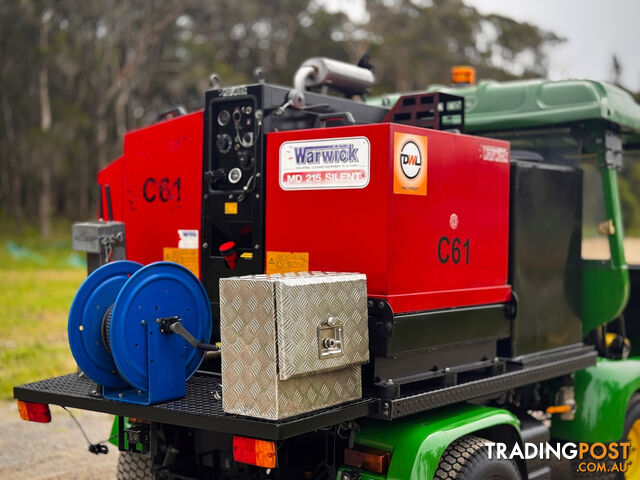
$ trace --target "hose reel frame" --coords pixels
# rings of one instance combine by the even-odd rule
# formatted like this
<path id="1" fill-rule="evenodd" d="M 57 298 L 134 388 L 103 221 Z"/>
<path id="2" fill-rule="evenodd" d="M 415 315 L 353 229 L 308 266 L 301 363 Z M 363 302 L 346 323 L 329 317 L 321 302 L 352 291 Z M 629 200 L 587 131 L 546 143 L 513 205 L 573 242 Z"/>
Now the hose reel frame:
<path id="1" fill-rule="evenodd" d="M 179 317 L 181 324 L 201 342 L 208 342 L 211 336 L 211 310 L 209 300 L 202 284 L 193 273 L 181 265 L 170 262 L 158 262 L 145 266 L 135 262 L 121 261 L 107 264 L 93 272 L 80 287 L 73 302 L 69 317 L 68 330 L 70 349 L 81 370 L 94 381 L 103 386 L 103 397 L 115 400 L 147 405 L 181 397 L 186 393 L 185 383 L 195 372 L 203 360 L 203 352 L 194 348 L 181 336 L 161 330 L 161 319 L 168 317 Z M 110 318 L 106 319 L 106 312 L 112 306 Z"/>

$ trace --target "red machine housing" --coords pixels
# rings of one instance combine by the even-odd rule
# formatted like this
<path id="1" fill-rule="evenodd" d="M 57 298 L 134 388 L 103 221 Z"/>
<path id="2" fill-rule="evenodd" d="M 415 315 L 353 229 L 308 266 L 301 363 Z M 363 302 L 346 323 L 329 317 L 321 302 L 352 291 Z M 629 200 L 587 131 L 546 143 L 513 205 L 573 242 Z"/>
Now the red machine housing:
<path id="1" fill-rule="evenodd" d="M 98 183 L 103 187 L 110 185 L 113 208 L 113 220 L 123 221 L 125 225 L 127 259 L 145 264 L 165 259 L 181 263 L 199 275 L 199 247 L 201 223 L 203 128 L 203 115 L 200 111 L 155 124 L 129 133 L 125 135 L 123 155 L 98 173 Z M 105 197 L 102 205 L 107 205 Z"/>
<path id="2" fill-rule="evenodd" d="M 301 269 L 366 273 L 369 295 L 385 299 L 396 313 L 505 302 L 512 296 L 508 283 L 509 167 L 509 144 L 502 141 L 394 124 L 379 124 L 269 133 L 267 137 L 266 272 L 278 271 L 277 264 L 298 263 Z"/>

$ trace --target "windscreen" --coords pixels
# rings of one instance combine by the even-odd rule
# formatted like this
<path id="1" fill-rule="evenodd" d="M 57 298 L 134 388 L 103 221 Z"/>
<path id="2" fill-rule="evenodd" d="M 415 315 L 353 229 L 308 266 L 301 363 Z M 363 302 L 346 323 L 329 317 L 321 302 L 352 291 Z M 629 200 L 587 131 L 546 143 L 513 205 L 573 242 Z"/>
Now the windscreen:
<path id="1" fill-rule="evenodd" d="M 589 260 L 610 260 L 609 234 L 611 230 L 605 209 L 602 180 L 598 166 L 596 155 L 584 152 L 580 141 L 573 136 L 570 128 L 552 128 L 494 133 L 486 135 L 511 141 L 512 158 L 528 161 L 537 161 L 580 168 L 583 172 L 582 213 L 582 258 Z M 638 242 L 640 246 L 640 206 L 638 206 Z M 637 174 L 638 188 L 640 192 L 640 166 Z M 544 191 L 539 193 L 544 196 Z"/>

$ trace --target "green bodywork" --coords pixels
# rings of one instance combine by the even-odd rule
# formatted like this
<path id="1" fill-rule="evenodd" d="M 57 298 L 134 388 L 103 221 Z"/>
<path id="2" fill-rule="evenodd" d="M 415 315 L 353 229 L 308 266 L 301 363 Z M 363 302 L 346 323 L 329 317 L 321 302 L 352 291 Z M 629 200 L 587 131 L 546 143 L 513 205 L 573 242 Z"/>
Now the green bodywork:
<path id="1" fill-rule="evenodd" d="M 511 130 L 595 120 L 604 120 L 633 131 L 640 131 L 640 107 L 625 90 L 606 83 L 585 80 L 551 81 L 539 79 L 507 82 L 483 81 L 476 86 L 454 87 L 439 85 L 430 86 L 425 91 L 432 92 L 437 91 L 465 97 L 465 130 L 470 133 L 500 130 Z M 370 98 L 367 103 L 391 107 L 401 95 L 399 93 Z"/>
<path id="2" fill-rule="evenodd" d="M 624 230 L 617 178 L 617 169 L 613 166 L 607 166 L 607 157 L 606 138 L 609 126 L 602 122 L 587 123 L 591 126 L 584 142 L 584 151 L 596 155 L 601 177 L 606 217 L 612 220 L 615 233 L 609 236 L 610 259 L 606 261 L 583 260 L 582 303 L 582 315 L 583 331 L 585 335 L 594 329 L 618 317 L 623 311 L 627 303 L 630 292 L 630 280 L 624 252 Z"/>
<path id="3" fill-rule="evenodd" d="M 519 420 L 510 412 L 502 409 L 464 404 L 460 404 L 450 407 L 439 409 L 389 422 L 388 421 L 364 419 L 357 421 L 360 429 L 356 434 L 355 444 L 393 452 L 387 475 L 362 474 L 362 480 L 384 479 L 393 480 L 428 480 L 433 478 L 441 456 L 449 444 L 460 437 L 499 426 L 505 426 L 512 431 L 513 437 L 519 439 Z"/>
<path id="4" fill-rule="evenodd" d="M 114 416 L 113 422 L 109 440 L 109 442 L 116 446 L 118 446 L 118 437 L 119 431 L 118 420 L 118 416 Z M 129 428 L 130 425 L 127 418 L 125 421 L 126 428 Z"/>
<path id="5" fill-rule="evenodd" d="M 600 163 L 600 167 L 607 217 L 612 219 L 616 234 L 609 236 L 609 241 L 611 256 L 610 261 L 583 260 L 582 303 L 582 315 L 583 331 L 585 335 L 595 328 L 618 317 L 622 312 L 627 303 L 630 292 L 630 283 L 628 269 L 625 259 L 623 241 L 624 237 L 623 224 L 617 181 L 616 171 Z"/>
<path id="6" fill-rule="evenodd" d="M 636 357 L 625 360 L 617 360 L 599 359 L 597 365 L 575 373 L 575 398 L 578 406 L 575 419 L 570 421 L 553 420 L 551 431 L 553 437 L 569 441 L 584 442 L 609 442 L 622 440 L 624 423 L 627 406 L 631 397 L 640 387 L 640 357 Z"/>

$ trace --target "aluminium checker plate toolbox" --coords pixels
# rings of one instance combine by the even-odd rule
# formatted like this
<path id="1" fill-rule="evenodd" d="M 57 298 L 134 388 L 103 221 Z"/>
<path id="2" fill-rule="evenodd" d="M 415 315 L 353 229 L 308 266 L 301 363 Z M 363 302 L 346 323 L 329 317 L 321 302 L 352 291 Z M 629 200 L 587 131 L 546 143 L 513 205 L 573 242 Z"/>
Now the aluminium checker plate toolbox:
<path id="1" fill-rule="evenodd" d="M 366 277 L 362 274 L 346 273 L 306 272 L 270 275 L 255 275 L 220 279 L 223 408 L 225 412 L 274 420 L 306 413 L 361 398 L 362 390 L 360 365 L 369 362 L 369 350 Z"/>

